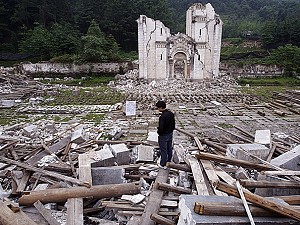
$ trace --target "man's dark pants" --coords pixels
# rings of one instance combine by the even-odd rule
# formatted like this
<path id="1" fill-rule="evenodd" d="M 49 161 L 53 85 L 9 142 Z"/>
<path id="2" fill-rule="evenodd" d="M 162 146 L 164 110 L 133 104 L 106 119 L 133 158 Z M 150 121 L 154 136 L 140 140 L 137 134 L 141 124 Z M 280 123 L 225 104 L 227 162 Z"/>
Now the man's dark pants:
<path id="1" fill-rule="evenodd" d="M 171 162 L 172 156 L 172 145 L 173 133 L 168 133 L 170 134 L 160 135 L 159 134 L 158 141 L 158 145 L 159 143 L 161 157 L 160 164 L 161 166 L 165 166 L 167 162 Z"/>

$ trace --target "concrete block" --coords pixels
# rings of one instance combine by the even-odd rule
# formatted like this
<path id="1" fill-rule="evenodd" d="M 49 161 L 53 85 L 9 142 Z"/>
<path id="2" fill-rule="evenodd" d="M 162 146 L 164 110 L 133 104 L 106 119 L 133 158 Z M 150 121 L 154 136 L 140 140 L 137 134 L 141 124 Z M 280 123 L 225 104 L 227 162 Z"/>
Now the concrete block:
<path id="1" fill-rule="evenodd" d="M 13 100 L 8 100 L 2 99 L 1 101 L 0 99 L 1 106 L 10 108 L 11 107 L 15 106 L 15 101 Z"/>
<path id="2" fill-rule="evenodd" d="M 139 145 L 137 146 L 136 146 L 134 150 L 136 155 L 137 155 L 137 160 L 136 160 L 137 162 L 142 161 L 144 161 L 153 162 L 154 158 L 153 159 L 154 149 L 152 146 Z"/>
<path id="3" fill-rule="evenodd" d="M 300 164 L 299 166 L 300 158 L 300 145 L 290 151 L 283 154 L 273 159 L 272 159 L 270 163 L 284 169 L 291 170 L 299 171 L 300 169 Z M 271 196 L 290 195 L 298 195 L 300 194 L 300 190 L 299 189 L 277 188 L 256 188 L 255 194 L 256 193 L 262 196 Z M 259 175 L 257 179 L 257 180 L 278 181 L 276 182 L 283 180 L 283 179 L 278 177 L 278 178 L 274 176 L 269 176 Z"/>
<path id="4" fill-rule="evenodd" d="M 284 169 L 300 171 L 300 165 L 298 164 L 300 161 L 300 145 L 298 145 L 290 151 L 286 152 L 275 158 L 270 161 L 271 164 L 275 165 Z"/>
<path id="5" fill-rule="evenodd" d="M 123 143 L 122 144 L 118 144 L 110 145 L 110 147 L 111 151 L 116 159 L 117 164 L 120 165 L 126 165 L 130 163 L 130 154 L 131 150 Z"/>
<path id="6" fill-rule="evenodd" d="M 179 198 L 179 206 L 180 214 L 179 219 L 177 224 L 184 225 L 244 225 L 250 225 L 249 219 L 246 215 L 245 217 L 239 216 L 217 216 L 199 215 L 194 212 L 194 206 L 195 202 L 214 202 L 212 203 L 221 202 L 227 204 L 231 204 L 235 202 L 241 202 L 241 200 L 237 198 L 230 196 L 212 196 L 190 195 L 181 195 Z M 255 225 L 269 225 L 273 224 L 280 225 L 296 224 L 296 221 L 288 218 L 264 217 L 254 217 Z"/>
<path id="7" fill-rule="evenodd" d="M 85 142 L 89 139 L 88 138 L 84 130 L 85 129 L 79 129 L 75 131 L 72 134 L 71 138 L 71 142 L 78 144 L 80 144 Z"/>
<path id="8" fill-rule="evenodd" d="M 147 142 L 152 143 L 150 144 L 158 145 L 158 136 L 157 132 L 154 132 L 152 131 L 148 133 Z"/>
<path id="9" fill-rule="evenodd" d="M 249 156 L 242 151 L 245 151 L 260 158 L 264 160 L 266 160 L 269 153 L 270 149 L 263 145 L 254 143 L 252 144 L 228 144 L 226 155 L 237 159 L 244 160 L 252 162 L 257 163 L 260 161 L 250 156 Z"/>
<path id="10" fill-rule="evenodd" d="M 254 193 L 264 197 L 279 196 L 299 195 L 300 195 L 300 189 L 279 188 L 278 188 L 256 188 Z M 271 176 L 259 175 L 257 178 L 258 181 L 260 181 L 264 180 L 273 182 L 288 181 L 285 179 L 273 176 Z"/>
<path id="11" fill-rule="evenodd" d="M 240 179 L 249 179 L 250 177 L 250 176 L 246 170 L 244 168 L 240 167 L 239 168 L 235 173 L 235 177 L 237 180 Z"/>
<path id="12" fill-rule="evenodd" d="M 255 134 L 255 138 L 254 142 L 260 144 L 264 145 L 269 148 L 271 148 L 272 139 L 271 138 L 271 134 L 270 130 L 256 130 Z"/>
<path id="13" fill-rule="evenodd" d="M 30 125 L 23 128 L 23 135 L 27 136 L 28 137 L 33 137 L 35 132 L 38 130 L 38 126 L 36 125 Z"/>
<path id="14" fill-rule="evenodd" d="M 97 150 L 92 158 L 91 156 L 91 160 L 93 161 L 91 164 L 92 167 L 99 167 L 114 166 L 116 163 L 116 159 L 112 153 L 109 146 L 108 145 L 104 145 L 102 149 L 98 151 Z"/>
<path id="15" fill-rule="evenodd" d="M 92 168 L 91 173 L 92 171 L 92 184 L 95 185 L 115 184 L 118 184 L 125 183 L 126 179 L 124 177 L 125 171 L 123 168 L 119 167 L 95 167 L 97 168 Z"/>
<path id="16" fill-rule="evenodd" d="M 173 159 L 174 163 L 184 163 L 184 158 L 186 154 L 186 151 L 182 145 L 174 145 L 173 150 Z"/>

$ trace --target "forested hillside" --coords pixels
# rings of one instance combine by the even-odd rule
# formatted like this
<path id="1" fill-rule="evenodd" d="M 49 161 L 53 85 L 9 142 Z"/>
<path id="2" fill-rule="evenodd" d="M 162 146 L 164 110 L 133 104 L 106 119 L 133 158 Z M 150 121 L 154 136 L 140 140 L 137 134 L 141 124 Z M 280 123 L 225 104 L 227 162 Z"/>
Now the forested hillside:
<path id="1" fill-rule="evenodd" d="M 224 22 L 223 33 L 223 38 L 244 37 L 258 39 L 262 39 L 265 49 L 273 49 L 289 43 L 300 47 L 300 0 L 201 0 L 125 0 L 30 0 L 0 0 L 0 52 L 30 52 L 34 54 L 41 54 L 49 58 L 67 54 L 77 54 L 85 50 L 82 44 L 86 43 L 85 47 L 96 45 L 101 46 L 104 53 L 109 49 L 109 45 L 113 45 L 115 50 L 119 47 L 126 52 L 137 50 L 137 25 L 136 20 L 141 13 L 151 18 L 160 20 L 170 27 L 172 32 L 185 32 L 185 14 L 187 9 L 192 3 L 199 2 L 205 4 L 210 2 Z M 97 39 L 92 39 L 93 35 L 87 34 L 92 21 L 94 28 L 99 29 Z M 111 59 L 108 54 L 105 59 Z"/>

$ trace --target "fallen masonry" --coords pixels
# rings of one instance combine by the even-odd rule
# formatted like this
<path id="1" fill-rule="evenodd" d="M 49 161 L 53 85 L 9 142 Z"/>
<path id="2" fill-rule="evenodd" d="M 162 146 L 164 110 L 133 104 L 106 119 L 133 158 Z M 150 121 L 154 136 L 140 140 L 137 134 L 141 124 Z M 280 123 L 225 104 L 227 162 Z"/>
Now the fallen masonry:
<path id="1" fill-rule="evenodd" d="M 125 102 L 103 106 L 87 105 L 83 107 L 73 106 L 55 106 L 56 109 L 29 102 L 30 97 L 38 98 L 42 92 L 53 91 L 51 87 L 38 83 L 33 83 L 27 78 L 15 76 L 10 78 L 12 85 L 1 84 L 1 99 L 8 99 L 8 93 L 13 106 L 2 104 L 3 109 L 13 109 L 19 112 L 30 112 L 30 119 L 13 124 L 1 125 L 0 130 L 0 189 L 1 207 L 0 224 L 114 224 L 178 224 L 182 225 L 201 224 L 249 224 L 252 217 L 255 224 L 300 224 L 299 162 L 300 134 L 299 117 L 300 107 L 299 103 L 300 95 L 298 91 L 288 91 L 283 94 L 275 93 L 273 99 L 268 102 L 263 102 L 256 97 L 238 92 L 234 81 L 225 76 L 217 80 L 186 83 L 178 80 L 146 83 L 136 78 L 136 71 L 130 71 L 109 85 L 114 89 L 122 92 L 126 99 L 137 102 L 137 116 L 126 116 L 123 109 Z M 156 166 L 159 159 L 156 130 L 159 113 L 154 106 L 157 99 L 165 99 L 170 109 L 175 112 L 177 128 L 174 132 L 174 157 L 166 170 Z M 100 123 L 87 122 L 81 119 L 82 115 L 90 112 L 105 114 Z M 54 120 L 55 116 L 72 117 L 67 122 Z M 19 94 L 26 88 L 26 97 Z"/>

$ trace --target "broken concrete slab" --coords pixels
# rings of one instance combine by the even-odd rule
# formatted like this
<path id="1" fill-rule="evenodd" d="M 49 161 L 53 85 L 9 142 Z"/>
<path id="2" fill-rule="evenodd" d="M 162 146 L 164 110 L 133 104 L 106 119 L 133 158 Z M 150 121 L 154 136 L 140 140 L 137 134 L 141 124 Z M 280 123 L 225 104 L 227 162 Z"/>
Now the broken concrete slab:
<path id="1" fill-rule="evenodd" d="M 275 158 L 270 161 L 271 163 L 271 164 L 275 165 L 284 169 L 300 171 L 300 164 L 299 166 L 300 159 L 300 145 L 298 145 L 290 151 L 286 152 Z"/>
<path id="2" fill-rule="evenodd" d="M 288 152 L 284 153 L 277 157 L 271 160 L 271 164 L 272 164 L 281 168 L 291 170 L 299 171 L 300 169 L 299 160 L 300 162 L 300 145 Z M 279 188 L 256 188 L 255 193 L 262 196 L 267 196 L 294 195 L 298 195 L 300 194 L 300 190 L 299 189 Z M 280 178 L 275 176 L 271 176 L 259 175 L 257 179 L 258 180 L 277 181 L 275 182 L 282 181 L 286 181 L 286 179 Z"/>
<path id="3" fill-rule="evenodd" d="M 38 129 L 38 126 L 36 125 L 30 125 L 23 128 L 23 135 L 25 135 L 27 137 L 33 137 L 35 133 Z"/>
<path id="4" fill-rule="evenodd" d="M 110 146 L 111 151 L 116 159 L 117 164 L 120 165 L 126 165 L 130 163 L 130 154 L 131 150 L 125 145 L 127 144 L 122 143 L 121 144 L 117 144 L 111 145 Z"/>
<path id="5" fill-rule="evenodd" d="M 148 143 L 155 145 L 158 145 L 158 136 L 157 132 L 154 132 L 152 131 L 148 133 L 148 135 L 147 139 L 146 139 Z"/>
<path id="6" fill-rule="evenodd" d="M 270 149 L 265 146 L 261 144 L 254 143 L 252 144 L 228 144 L 226 155 L 240 160 L 245 160 L 256 163 L 257 163 L 261 162 L 252 157 L 251 157 L 244 152 L 246 152 L 258 157 L 261 159 L 266 160 L 268 156 Z"/>
<path id="7" fill-rule="evenodd" d="M 77 130 L 72 133 L 71 140 L 72 143 L 80 144 L 86 142 L 88 139 L 86 132 L 85 133 L 84 129 L 79 129 Z"/>
<path id="8" fill-rule="evenodd" d="M 125 171 L 123 168 L 119 167 L 93 167 L 91 171 L 92 173 L 92 184 L 95 185 L 115 184 L 119 184 L 127 182 L 126 181 L 126 179 L 124 177 Z"/>
<path id="9" fill-rule="evenodd" d="M 109 145 L 105 144 L 101 150 L 97 151 L 95 151 L 93 156 L 91 156 L 92 161 L 94 161 L 91 164 L 92 167 L 101 167 L 114 166 L 116 163 L 116 159 L 112 153 L 110 149 Z"/>
<path id="10" fill-rule="evenodd" d="M 184 225 L 213 225 L 211 224 L 218 225 L 216 224 L 223 225 L 247 225 L 250 223 L 248 217 L 236 216 L 217 216 L 199 215 L 194 212 L 194 208 L 195 202 L 214 202 L 212 203 L 221 202 L 227 204 L 233 204 L 231 203 L 241 202 L 241 200 L 237 198 L 230 196 L 212 196 L 190 195 L 181 195 L 179 198 L 179 204 L 180 214 L 179 219 L 177 224 Z M 297 221 L 292 220 L 287 218 L 265 217 L 254 217 L 255 224 L 264 225 L 268 225 L 273 224 L 282 225 L 297 224 Z"/>
<path id="11" fill-rule="evenodd" d="M 270 130 L 256 130 L 255 134 L 255 138 L 254 142 L 260 144 L 264 145 L 269 148 L 271 148 L 272 139 L 271 138 L 271 134 Z"/>
<path id="12" fill-rule="evenodd" d="M 139 145 L 135 147 L 133 151 L 136 156 L 136 162 L 153 162 L 154 158 L 154 147 L 150 146 L 143 145 Z"/>

